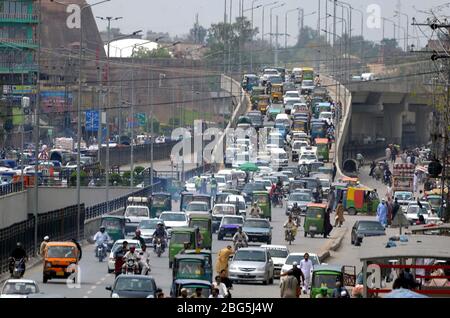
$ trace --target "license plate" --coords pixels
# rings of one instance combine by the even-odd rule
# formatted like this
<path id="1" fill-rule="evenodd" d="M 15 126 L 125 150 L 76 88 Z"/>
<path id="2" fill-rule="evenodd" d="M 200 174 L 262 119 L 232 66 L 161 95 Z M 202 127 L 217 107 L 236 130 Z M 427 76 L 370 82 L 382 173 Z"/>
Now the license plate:
<path id="1" fill-rule="evenodd" d="M 311 231 L 316 231 L 317 229 L 317 227 L 315 226 L 310 226 L 309 229 Z"/>
<path id="2" fill-rule="evenodd" d="M 255 237 L 250 240 L 254 241 L 258 241 L 258 238 Z"/>
<path id="3" fill-rule="evenodd" d="M 66 274 L 63 272 L 56 272 L 56 275 L 59 276 L 63 276 Z"/>

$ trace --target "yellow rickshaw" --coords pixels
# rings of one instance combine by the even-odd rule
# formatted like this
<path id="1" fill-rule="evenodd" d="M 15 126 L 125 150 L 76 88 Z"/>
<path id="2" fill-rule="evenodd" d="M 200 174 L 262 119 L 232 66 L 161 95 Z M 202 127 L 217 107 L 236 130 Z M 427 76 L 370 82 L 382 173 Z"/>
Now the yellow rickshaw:
<path id="1" fill-rule="evenodd" d="M 258 110 L 264 115 L 266 115 L 267 110 L 269 105 L 270 105 L 270 95 L 261 95 L 259 96 L 258 97 Z"/>
<path id="2" fill-rule="evenodd" d="M 276 102 L 277 103 L 281 101 L 283 97 L 283 89 L 282 84 L 272 84 L 271 93 L 272 102 Z"/>

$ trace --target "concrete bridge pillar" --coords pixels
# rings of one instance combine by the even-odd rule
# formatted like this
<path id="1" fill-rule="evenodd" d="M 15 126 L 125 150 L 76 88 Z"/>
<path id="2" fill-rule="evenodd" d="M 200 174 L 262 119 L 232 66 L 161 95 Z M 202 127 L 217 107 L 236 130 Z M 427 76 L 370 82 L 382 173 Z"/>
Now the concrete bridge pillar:
<path id="1" fill-rule="evenodd" d="M 425 108 L 426 107 L 420 107 L 422 108 L 416 110 L 415 113 L 415 118 L 416 134 L 417 142 L 419 145 L 426 144 L 430 139 L 430 127 L 431 123 L 430 118 L 430 110 Z"/>
<path id="2" fill-rule="evenodd" d="M 384 110 L 383 128 L 384 132 L 384 136 L 389 144 L 390 143 L 401 144 L 402 139 L 403 125 L 402 113 L 404 108 L 399 105 L 399 107 L 385 107 Z"/>

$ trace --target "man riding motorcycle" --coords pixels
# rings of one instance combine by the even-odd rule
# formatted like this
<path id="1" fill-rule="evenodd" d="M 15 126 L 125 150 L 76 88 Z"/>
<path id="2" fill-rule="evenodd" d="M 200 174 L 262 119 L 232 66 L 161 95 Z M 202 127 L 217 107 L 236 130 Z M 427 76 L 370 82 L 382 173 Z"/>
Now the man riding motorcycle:
<path id="1" fill-rule="evenodd" d="M 21 264 L 23 272 L 22 271 L 22 276 L 24 275 L 26 267 L 25 268 L 25 263 L 28 259 L 27 253 L 20 242 L 17 242 L 16 246 L 11 253 L 10 256 L 9 260 L 10 260 L 9 266 L 9 270 L 11 275 L 13 274 L 15 265 L 15 261 L 18 261 L 23 259 L 23 261 Z"/>
<path id="2" fill-rule="evenodd" d="M 153 235 L 153 242 L 155 252 L 156 250 L 156 245 L 158 237 L 160 240 L 161 238 L 161 247 L 164 251 L 166 245 L 167 233 L 165 229 L 164 230 L 164 225 L 162 222 L 158 222 L 157 225 L 157 227 Z"/>
<path id="3" fill-rule="evenodd" d="M 95 253 L 96 253 L 96 257 L 98 257 L 97 253 L 99 245 L 100 246 L 102 246 L 105 250 L 106 252 L 107 242 L 111 240 L 108 234 L 105 230 L 105 228 L 106 227 L 102 226 L 98 229 L 100 230 L 94 235 L 94 240 L 96 244 Z"/>
<path id="4" fill-rule="evenodd" d="M 260 218 L 262 214 L 262 212 L 257 203 L 255 202 L 253 205 L 252 209 L 251 207 L 250 216 L 253 218 Z"/>
<path id="5" fill-rule="evenodd" d="M 241 247 L 246 247 L 248 244 L 248 237 L 246 233 L 244 232 L 243 231 L 241 226 L 239 226 L 238 231 L 234 234 L 233 238 L 234 246 L 234 250 L 236 251 Z"/>
<path id="6" fill-rule="evenodd" d="M 141 233 L 141 231 L 137 229 L 135 232 L 135 236 L 131 239 L 136 240 L 140 241 L 141 247 L 146 245 L 145 242 L 144 238 L 142 238 Z"/>
<path id="7" fill-rule="evenodd" d="M 297 227 L 300 226 L 300 218 L 301 210 L 297 203 L 295 202 L 291 210 L 291 215 L 296 224 Z"/>
<path id="8" fill-rule="evenodd" d="M 150 268 L 150 254 L 148 250 L 146 249 L 146 245 L 144 245 L 142 246 L 142 250 L 139 254 L 139 265 L 141 269 L 141 275 L 145 275 L 151 271 Z"/>
<path id="9" fill-rule="evenodd" d="M 292 234 L 294 239 L 295 239 L 297 232 L 297 226 L 293 219 L 292 219 L 291 215 L 289 215 L 288 220 L 283 226 L 286 230 L 285 231 L 285 240 L 288 241 L 288 236 L 289 230 Z"/>
<path id="10" fill-rule="evenodd" d="M 123 270 L 126 274 L 127 271 L 128 261 L 133 260 L 135 265 L 134 272 L 137 273 L 138 273 L 139 267 L 138 261 L 139 261 L 138 255 L 139 254 L 135 253 L 135 246 L 131 246 L 129 250 L 125 255 L 124 258 Z"/>

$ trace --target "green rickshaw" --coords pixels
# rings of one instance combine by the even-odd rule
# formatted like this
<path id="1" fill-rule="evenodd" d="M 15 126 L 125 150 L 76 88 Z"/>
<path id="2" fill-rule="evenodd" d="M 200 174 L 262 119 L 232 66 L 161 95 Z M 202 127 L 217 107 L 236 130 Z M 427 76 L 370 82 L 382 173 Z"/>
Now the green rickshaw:
<path id="1" fill-rule="evenodd" d="M 152 197 L 151 212 L 151 218 L 159 218 L 159 215 L 164 211 L 172 211 L 172 200 L 171 195 L 170 193 L 166 193 L 160 192 L 162 193 L 154 193 Z"/>
<path id="2" fill-rule="evenodd" d="M 304 224 L 304 235 L 306 238 L 308 234 L 313 238 L 317 234 L 324 234 L 325 230 L 324 222 L 327 205 L 322 203 L 308 203 L 307 207 Z"/>
<path id="3" fill-rule="evenodd" d="M 201 245 L 201 248 L 207 249 L 211 249 L 212 245 L 212 217 L 211 215 L 199 214 L 190 214 L 190 216 L 189 227 L 194 228 L 198 226 L 203 238 L 203 241 Z"/>
<path id="4" fill-rule="evenodd" d="M 126 238 L 125 237 L 125 217 L 123 216 L 109 215 L 104 215 L 101 219 L 101 226 L 104 226 L 106 231 L 112 240 L 112 242 L 108 242 L 108 249 L 109 251 L 112 247 L 115 241 Z"/>
<path id="5" fill-rule="evenodd" d="M 252 89 L 251 93 L 251 97 L 250 97 L 252 105 L 257 105 L 259 95 L 260 96 L 265 94 L 265 87 L 259 86 L 254 86 Z"/>
<path id="6" fill-rule="evenodd" d="M 315 265 L 312 272 L 310 295 L 311 298 L 316 298 L 320 291 L 323 287 L 327 288 L 327 294 L 330 299 L 335 288 L 337 280 L 341 282 L 341 286 L 344 287 L 349 286 L 354 287 L 356 282 L 356 267 L 352 266 L 330 265 Z M 350 289 L 346 291 L 350 293 Z"/>
<path id="7" fill-rule="evenodd" d="M 271 213 L 271 202 L 269 194 L 267 191 L 253 191 L 252 196 L 252 204 L 256 202 L 263 213 L 263 218 L 268 218 L 270 222 L 272 218 Z"/>
<path id="8" fill-rule="evenodd" d="M 195 247 L 196 245 L 195 228 L 181 227 L 179 228 L 173 228 L 171 235 L 169 246 L 169 268 L 172 268 L 174 257 L 183 249 L 186 242 L 189 242 L 192 247 Z"/>
<path id="9" fill-rule="evenodd" d="M 194 201 L 194 193 L 192 192 L 183 191 L 185 192 L 181 192 L 180 207 L 180 211 L 184 211 L 189 203 L 193 201 Z"/>
<path id="10" fill-rule="evenodd" d="M 173 265 L 172 269 L 173 281 L 179 279 L 198 279 L 203 280 L 212 281 L 212 268 L 207 258 L 202 255 L 188 254 L 179 254 L 174 257 Z"/>
<path id="11" fill-rule="evenodd" d="M 328 138 L 317 138 L 316 137 L 315 142 L 317 149 L 318 158 L 320 161 L 324 161 L 329 162 L 329 142 Z"/>

